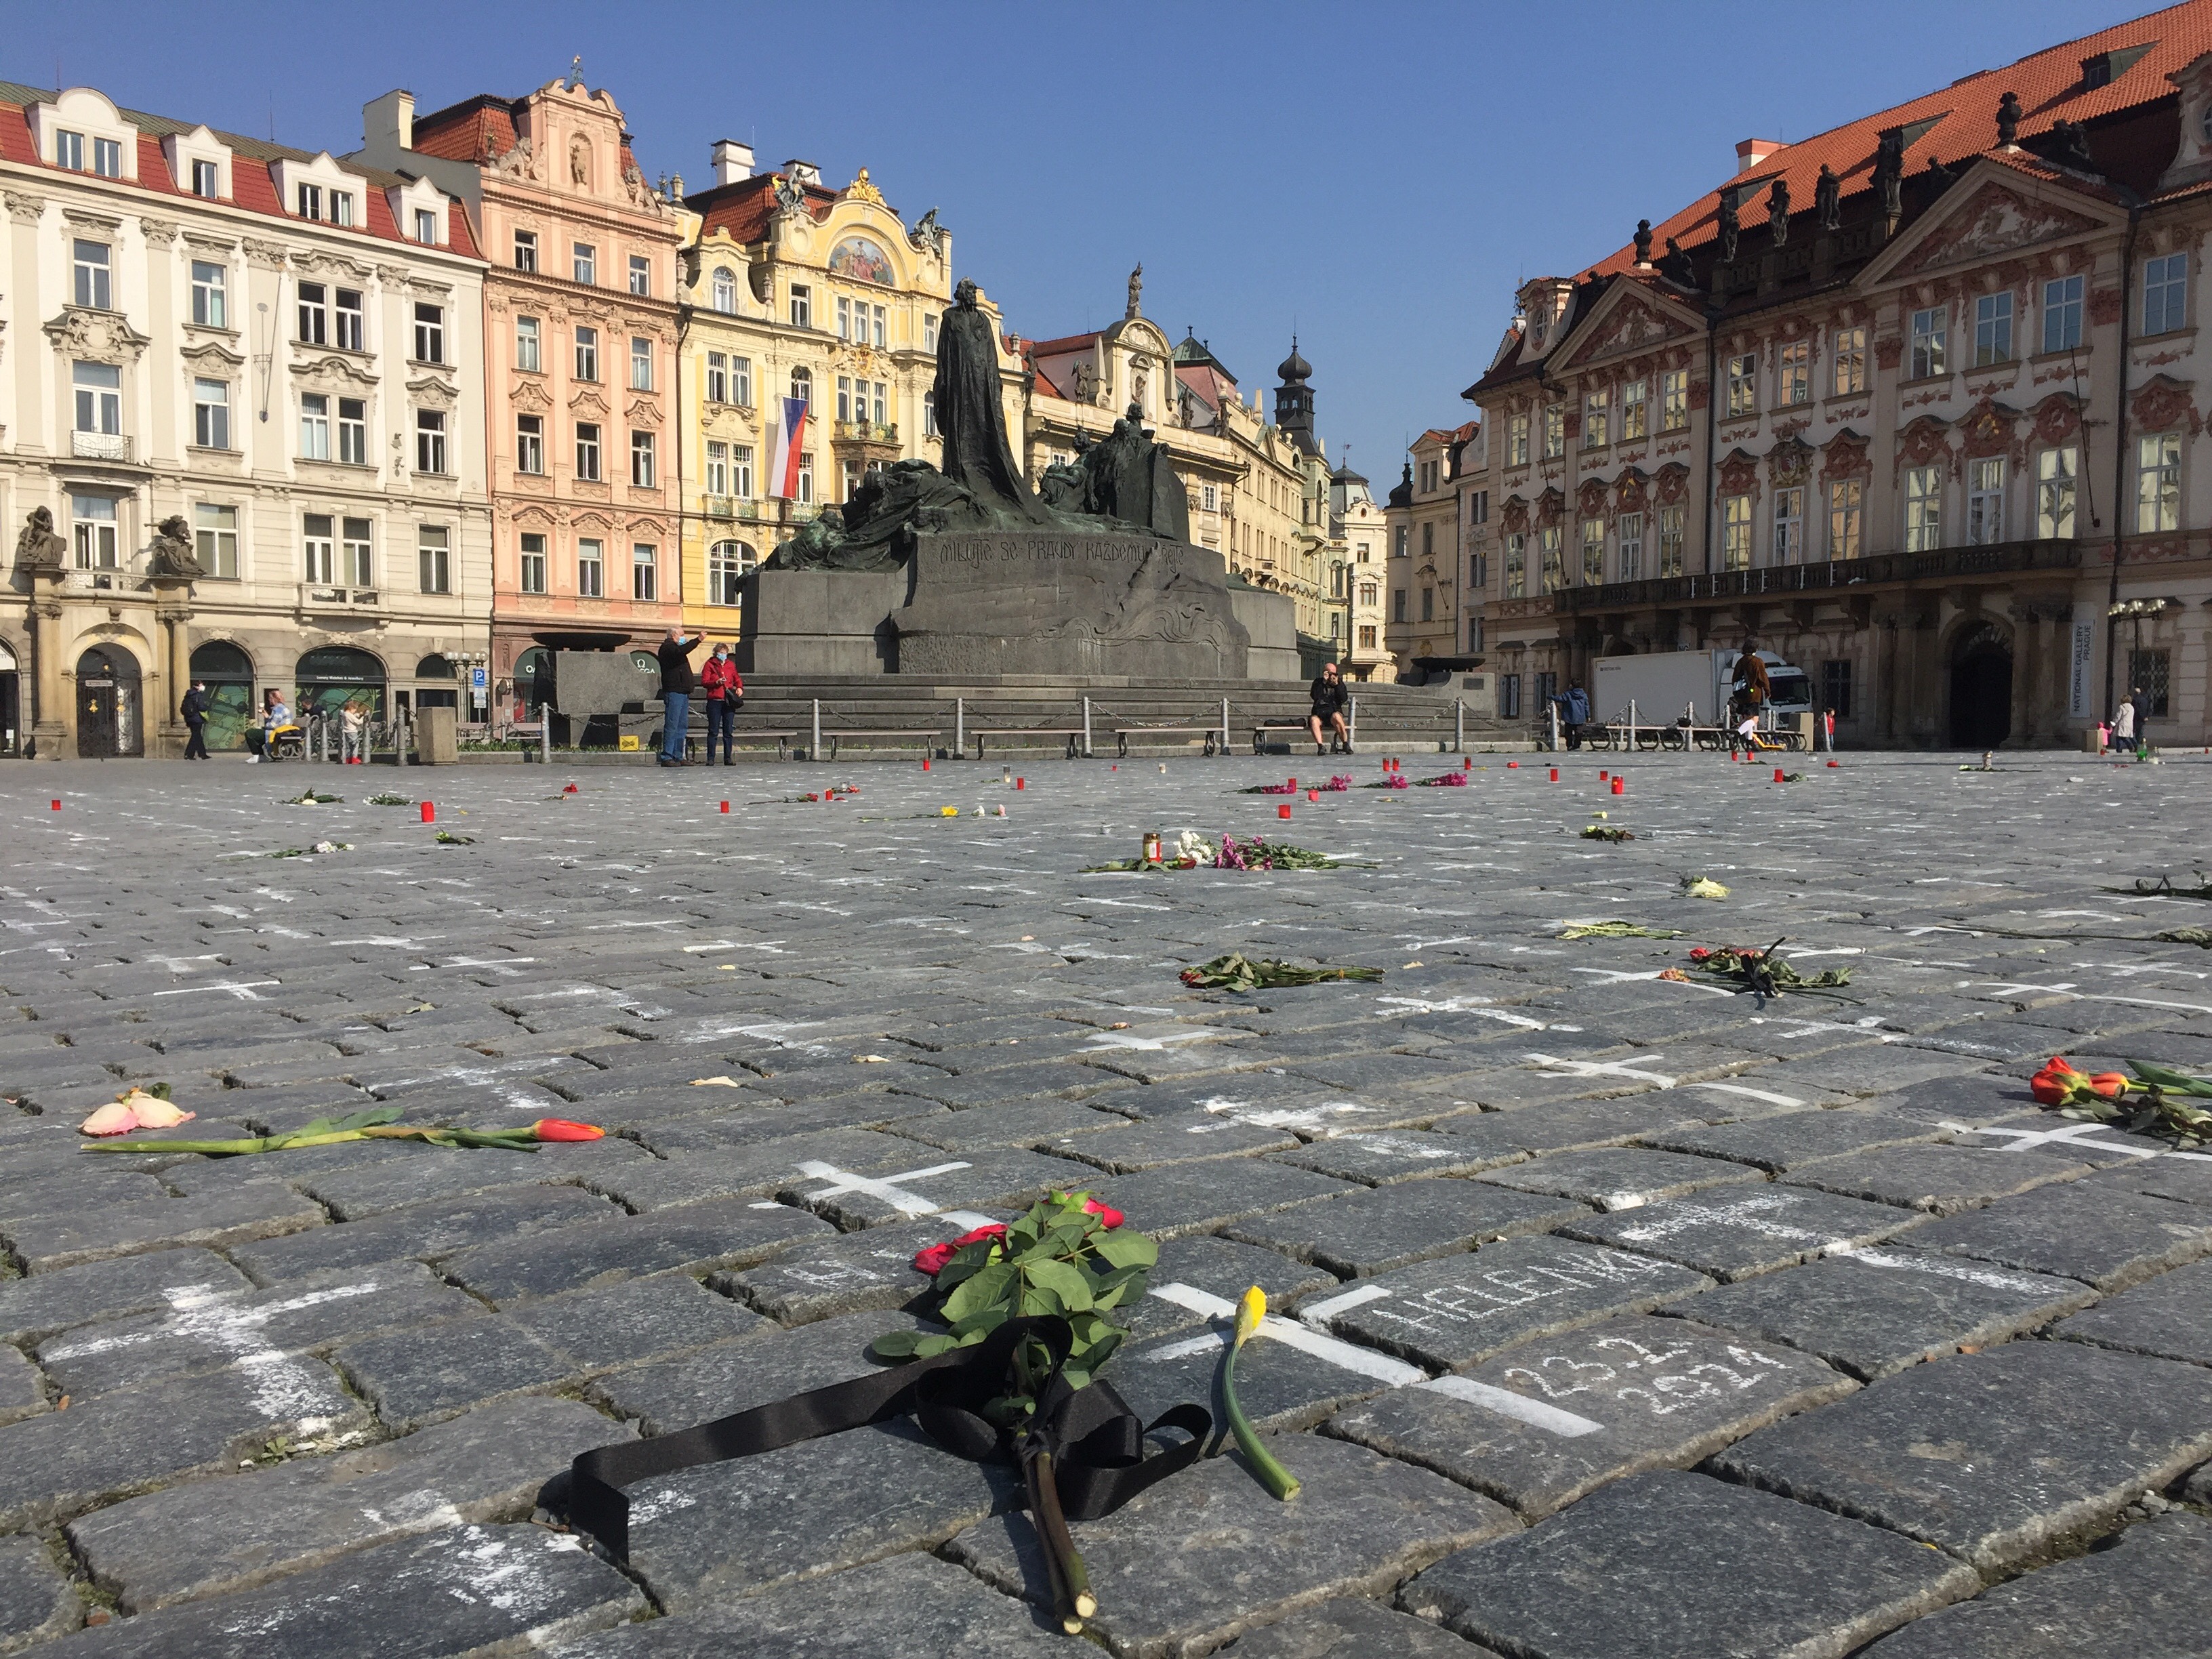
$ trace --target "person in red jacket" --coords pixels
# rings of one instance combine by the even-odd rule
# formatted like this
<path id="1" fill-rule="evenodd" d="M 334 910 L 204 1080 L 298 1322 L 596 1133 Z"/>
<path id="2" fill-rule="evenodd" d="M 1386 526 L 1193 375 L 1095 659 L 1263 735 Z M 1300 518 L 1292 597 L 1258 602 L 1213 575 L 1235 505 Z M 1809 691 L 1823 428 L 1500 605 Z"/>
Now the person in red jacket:
<path id="1" fill-rule="evenodd" d="M 732 755 L 735 713 L 743 706 L 744 690 L 742 678 L 728 653 L 728 645 L 718 642 L 699 676 L 700 689 L 705 700 L 707 726 L 705 759 L 712 765 L 719 732 L 724 765 L 733 764 Z"/>

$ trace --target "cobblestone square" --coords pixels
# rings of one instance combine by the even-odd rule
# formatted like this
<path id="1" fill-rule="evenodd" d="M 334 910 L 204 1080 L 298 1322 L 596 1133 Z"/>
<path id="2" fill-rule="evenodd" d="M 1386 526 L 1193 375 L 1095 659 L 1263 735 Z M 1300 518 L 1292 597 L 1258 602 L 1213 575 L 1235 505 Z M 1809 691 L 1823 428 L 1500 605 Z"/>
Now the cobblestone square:
<path id="1" fill-rule="evenodd" d="M 94 766 L 11 770 L 0 801 L 0 1654 L 833 1653 L 1066 1652 L 1018 1485 L 898 1423 L 640 1485 L 628 1574 L 532 1516 L 537 1487 L 589 1447 L 670 1431 L 870 1371 L 868 1341 L 926 1314 L 912 1253 L 1055 1190 L 1095 1190 L 1164 1248 L 1105 1373 L 1144 1414 L 1212 1397 L 1225 1306 L 1257 1282 L 1282 1322 L 1247 1356 L 1246 1403 L 1304 1491 L 1278 1505 L 1227 1449 L 1076 1534 L 1100 1593 L 1094 1636 L 1117 1656 L 1508 1651 L 1545 1658 L 1998 1651 L 2014 1628 L 2203 1630 L 2212 1156 L 2039 1110 L 2027 1079 L 2048 1055 L 2202 1067 L 2212 1060 L 2212 953 L 2179 931 L 2212 927 L 2212 902 L 2135 889 L 2203 864 L 2212 761 L 2128 766 L 2046 752 L 1967 771 L 1946 757 L 1844 754 L 1787 782 L 1712 754 L 1631 759 L 1616 797 L 1591 755 L 1534 766 L 1474 756 L 1466 787 L 1247 798 L 1279 760 L 1030 762 L 1020 790 L 974 764 L 631 769 Z M 553 1115 L 605 1125 L 607 1140 L 518 1152 L 357 1142 L 226 1161 L 163 1150 L 163 1140 L 263 1134 L 386 1102 L 413 1122 L 508 1128 Z M 1084 872 L 1180 830 L 1276 837 L 1343 860 L 1326 872 Z M 1382 980 L 1238 994 L 1187 988 L 1178 971 L 1227 951 L 1384 969 Z M 1691 968 L 1690 948 L 1775 944 L 1804 973 L 1848 966 L 1843 988 L 1763 1000 Z M 89 1155 L 76 1126 L 131 1083 L 164 1083 L 193 1121 Z M 1676 937 L 1566 936 L 1610 921 Z M 1416 783 L 1461 758 L 1406 756 Z M 1632 842 L 1583 840 L 1597 811 Z"/>

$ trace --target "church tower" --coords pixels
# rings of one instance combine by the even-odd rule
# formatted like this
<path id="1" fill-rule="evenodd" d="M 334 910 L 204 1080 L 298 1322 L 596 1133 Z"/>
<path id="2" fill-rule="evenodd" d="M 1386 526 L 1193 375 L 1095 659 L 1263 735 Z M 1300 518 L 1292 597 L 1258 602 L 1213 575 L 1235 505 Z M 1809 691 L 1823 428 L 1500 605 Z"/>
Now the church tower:
<path id="1" fill-rule="evenodd" d="M 1298 353 L 1294 335 L 1291 353 L 1277 369 L 1281 384 L 1274 390 L 1274 422 L 1305 456 L 1318 456 L 1321 453 L 1314 431 L 1313 393 L 1307 383 L 1312 368 Z"/>

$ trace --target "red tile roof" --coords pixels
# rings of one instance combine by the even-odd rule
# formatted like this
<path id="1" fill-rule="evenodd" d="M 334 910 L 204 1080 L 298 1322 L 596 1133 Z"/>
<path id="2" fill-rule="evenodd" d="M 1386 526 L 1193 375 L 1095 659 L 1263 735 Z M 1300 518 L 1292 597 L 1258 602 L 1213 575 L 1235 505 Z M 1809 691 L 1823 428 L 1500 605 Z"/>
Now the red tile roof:
<path id="1" fill-rule="evenodd" d="M 1744 230 L 1767 223 L 1766 191 L 1777 176 L 1786 179 L 1794 211 L 1810 209 L 1823 163 L 1840 176 L 1845 197 L 1869 188 L 1879 134 L 1885 129 L 1931 123 L 1905 149 L 1906 177 L 1926 168 L 1932 158 L 1948 168 L 1996 148 L 1997 105 L 2007 90 L 2017 94 L 2022 111 L 2017 135 L 2023 142 L 2045 133 L 2061 118 L 2080 124 L 2174 95 L 2166 76 L 2212 49 L 2212 0 L 2190 0 L 2183 4 L 2045 49 L 2002 69 L 1978 72 L 1927 94 L 1778 149 L 1741 176 L 1759 181 L 1756 191 L 1739 206 L 1739 224 Z M 1653 227 L 1654 246 L 1662 250 L 1670 236 L 1689 250 L 1717 239 L 1720 187 Z M 2150 48 L 2103 87 L 2087 87 L 2083 60 L 2139 45 Z M 1632 246 L 1624 247 L 1593 268 L 1601 276 L 1632 269 Z M 2040 167 L 2033 157 L 2021 157 L 2022 165 Z"/>
<path id="2" fill-rule="evenodd" d="M 750 245 L 762 240 L 775 209 L 774 185 L 781 174 L 772 172 L 685 196 L 684 206 L 702 215 L 702 238 L 723 229 L 738 244 Z M 818 222 L 839 198 L 839 193 L 809 182 L 802 186 L 809 212 Z"/>
<path id="3" fill-rule="evenodd" d="M 514 147 L 518 137 L 513 112 L 521 103 L 487 93 L 414 119 L 410 148 L 427 155 L 474 163 L 489 155 L 501 156 Z"/>
<path id="4" fill-rule="evenodd" d="M 1089 349 L 1102 337 L 1098 331 L 1072 336 L 1061 337 L 1048 340 L 1026 342 L 1024 349 L 1032 354 L 1048 356 L 1066 356 Z"/>

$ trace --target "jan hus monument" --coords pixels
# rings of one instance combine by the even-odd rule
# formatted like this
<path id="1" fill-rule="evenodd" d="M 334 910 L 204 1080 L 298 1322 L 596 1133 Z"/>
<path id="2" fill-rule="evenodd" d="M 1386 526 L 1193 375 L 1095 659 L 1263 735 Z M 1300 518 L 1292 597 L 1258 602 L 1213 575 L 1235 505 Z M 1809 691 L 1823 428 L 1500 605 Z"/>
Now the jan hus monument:
<path id="1" fill-rule="evenodd" d="M 1039 676 L 1155 680 L 1290 680 L 1300 677 L 1291 601 L 1231 579 L 1221 555 L 1190 544 L 1186 495 L 1165 448 L 1146 436 L 1136 406 L 1074 461 L 1050 466 L 1032 491 L 1012 456 L 1003 410 L 995 324 L 972 281 L 963 281 L 939 329 L 934 401 L 942 463 L 908 459 L 869 473 L 842 510 L 829 507 L 744 580 L 739 659 L 746 672 L 765 674 L 919 675 L 941 679 Z"/>

